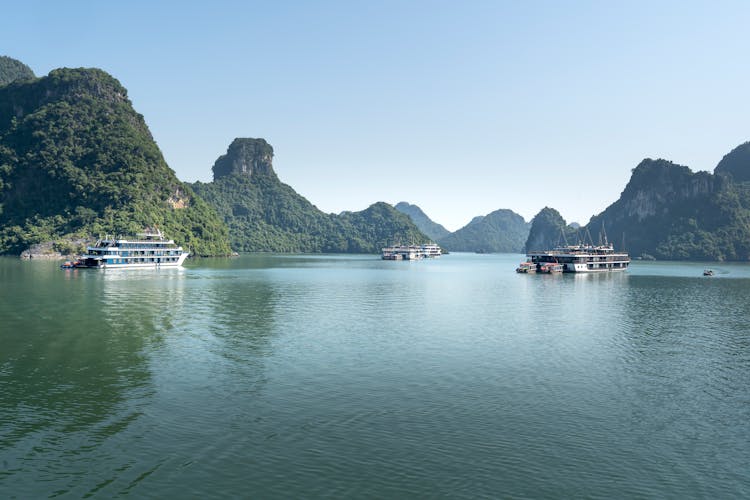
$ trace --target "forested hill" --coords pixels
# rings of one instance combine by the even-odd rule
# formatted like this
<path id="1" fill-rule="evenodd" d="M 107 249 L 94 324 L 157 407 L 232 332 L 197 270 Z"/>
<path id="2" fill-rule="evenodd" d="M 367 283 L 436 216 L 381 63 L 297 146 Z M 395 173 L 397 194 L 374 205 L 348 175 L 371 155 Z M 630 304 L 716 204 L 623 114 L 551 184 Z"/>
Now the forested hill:
<path id="1" fill-rule="evenodd" d="M 578 228 L 568 225 L 560 213 L 556 210 L 549 207 L 545 207 L 532 219 L 531 226 L 528 237 L 525 244 L 525 251 L 542 251 L 552 249 L 560 245 L 569 244 L 577 244 L 583 239 L 580 237 Z"/>
<path id="2" fill-rule="evenodd" d="M 197 182 L 192 185 L 195 191 L 220 213 L 229 228 L 233 250 L 252 252 L 330 252 L 379 253 L 382 247 L 395 242 L 426 242 L 430 239 L 420 232 L 410 219 L 386 203 L 377 203 L 362 212 L 348 212 L 338 215 L 324 213 L 289 186 L 280 181 L 273 168 L 273 148 L 263 139 L 238 138 L 231 143 L 226 154 L 217 159 L 213 167 L 214 181 L 207 183 Z"/>
<path id="3" fill-rule="evenodd" d="M 501 209 L 481 217 L 475 217 L 470 223 L 453 233 L 438 240 L 439 245 L 450 251 L 491 253 L 492 252 L 522 252 L 531 226 L 518 214 L 508 209 Z"/>
<path id="4" fill-rule="evenodd" d="M 409 216 L 411 219 L 420 230 L 434 241 L 449 235 L 451 233 L 447 229 L 440 224 L 433 221 L 425 214 L 419 206 L 407 203 L 402 201 L 395 205 L 395 209 Z"/>
<path id="5" fill-rule="evenodd" d="M 743 179 L 750 178 L 750 164 L 745 156 L 744 164 L 740 157 L 725 171 L 717 166 L 717 173 L 693 172 L 687 167 L 664 160 L 645 159 L 634 169 L 630 180 L 618 200 L 592 219 L 587 227 L 593 233 L 603 226 L 615 246 L 624 239 L 624 246 L 634 256 L 651 256 L 661 259 L 730 260 L 750 260 L 750 182 Z"/>
<path id="6" fill-rule="evenodd" d="M 25 80 L 34 79 L 35 75 L 29 67 L 20 61 L 11 58 L 6 56 L 0 56 L 0 87 L 17 80 Z"/>
<path id="7" fill-rule="evenodd" d="M 568 226 L 556 210 L 545 207 L 534 219 L 526 246 L 527 250 L 543 250 L 553 248 L 562 239 L 572 243 L 598 243 L 600 234 L 605 234 L 618 250 L 625 249 L 634 258 L 655 258 L 669 260 L 750 261 L 750 143 L 744 143 L 728 153 L 718 164 L 713 174 L 704 171 L 694 172 L 689 168 L 663 159 L 644 159 L 632 172 L 632 176 L 618 199 L 601 213 L 593 217 L 585 227 L 578 229 Z"/>
<path id="8" fill-rule="evenodd" d="M 200 255 L 220 255 L 230 253 L 227 230 L 215 212 L 187 186 L 179 180 L 165 162 L 141 115 L 135 112 L 122 85 L 100 69 L 55 69 L 48 76 L 36 79 L 19 79 L 0 87 L 0 253 L 19 253 L 34 243 L 53 241 L 64 247 L 74 238 L 106 234 L 132 234 L 157 225 L 167 235 Z M 59 248 L 63 251 L 76 251 L 70 248 Z"/>

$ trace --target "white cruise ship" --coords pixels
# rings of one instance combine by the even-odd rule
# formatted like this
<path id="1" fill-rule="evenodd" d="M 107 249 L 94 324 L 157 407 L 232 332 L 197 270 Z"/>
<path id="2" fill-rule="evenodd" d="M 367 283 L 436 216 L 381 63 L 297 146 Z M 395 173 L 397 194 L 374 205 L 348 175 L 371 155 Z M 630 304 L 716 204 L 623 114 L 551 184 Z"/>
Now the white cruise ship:
<path id="1" fill-rule="evenodd" d="M 431 244 L 413 245 L 398 245 L 382 248 L 382 260 L 417 260 L 425 258 L 433 258 L 440 257 L 442 253 L 442 249 L 435 243 L 429 243 Z"/>
<path id="2" fill-rule="evenodd" d="M 527 256 L 530 262 L 536 265 L 537 270 L 546 264 L 551 263 L 562 264 L 562 272 L 571 273 L 623 271 L 627 268 L 631 260 L 627 252 L 615 252 L 613 245 L 609 244 L 595 246 L 582 244 L 561 246 L 557 247 L 553 250 L 528 252 Z"/>
<path id="3" fill-rule="evenodd" d="M 97 241 L 95 245 L 87 247 L 87 252 L 78 260 L 65 267 L 88 268 L 145 268 L 180 267 L 190 253 L 185 251 L 172 240 L 166 240 L 161 232 L 157 231 L 138 234 L 136 239 L 125 239 L 110 237 L 106 237 Z"/>

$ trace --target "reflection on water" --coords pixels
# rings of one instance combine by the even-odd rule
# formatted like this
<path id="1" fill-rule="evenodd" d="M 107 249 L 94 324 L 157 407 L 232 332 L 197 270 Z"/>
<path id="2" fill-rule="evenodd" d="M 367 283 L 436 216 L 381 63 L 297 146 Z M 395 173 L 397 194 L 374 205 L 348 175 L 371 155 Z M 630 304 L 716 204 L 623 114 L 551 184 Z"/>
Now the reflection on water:
<path id="1" fill-rule="evenodd" d="M 56 495 L 143 496 L 311 497 L 332 496 L 544 497 L 669 496 L 738 497 L 748 492 L 750 452 L 744 444 L 750 431 L 750 319 L 750 267 L 723 263 L 714 278 L 702 278 L 702 264 L 635 262 L 627 273 L 551 276 L 514 274 L 519 255 L 455 255 L 422 262 L 383 262 L 373 256 L 249 256 L 191 261 L 185 269 L 122 271 L 60 271 L 55 264 L 0 260 L 0 496 L 25 498 Z"/>
<path id="2" fill-rule="evenodd" d="M 137 290 L 115 273 L 103 272 L 59 271 L 56 263 L 27 263 L 6 260 L 2 265 L 3 286 L 0 299 L 0 316 L 3 320 L 2 351 L 0 358 L 0 391 L 3 403 L 0 407 L 0 448 L 13 450 L 12 454 L 3 453 L 2 480 L 13 484 L 13 493 L 21 497 L 34 496 L 39 482 L 51 485 L 50 492 L 60 493 L 74 489 L 82 476 L 97 469 L 104 458 L 107 466 L 125 470 L 133 463 L 124 456 L 102 456 L 101 449 L 128 429 L 139 417 L 153 392 L 147 358 L 148 352 L 159 345 L 158 331 L 169 327 L 170 311 L 162 311 L 165 305 L 180 298 L 167 288 L 139 286 Z"/>

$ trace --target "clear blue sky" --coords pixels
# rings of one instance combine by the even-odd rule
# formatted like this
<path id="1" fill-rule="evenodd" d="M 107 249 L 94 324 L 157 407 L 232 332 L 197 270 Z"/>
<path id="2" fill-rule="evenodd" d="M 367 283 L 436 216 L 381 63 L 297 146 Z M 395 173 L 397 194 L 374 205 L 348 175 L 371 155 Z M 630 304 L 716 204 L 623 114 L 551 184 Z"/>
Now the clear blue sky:
<path id="1" fill-rule="evenodd" d="M 326 212 L 362 209 L 375 201 L 412 202 L 453 231 L 475 216 L 509 207 L 529 220 L 544 206 L 556 207 L 568 221 L 585 222 L 617 199 L 637 162 L 646 157 L 665 158 L 698 170 L 712 170 L 724 154 L 750 138 L 750 35 L 750 2 L 659 2 L 345 1 L 317 2 L 19 1 L 4 4 L 0 54 L 18 58 L 41 76 L 58 67 L 102 67 L 127 87 L 136 110 L 143 114 L 169 165 L 183 181 L 211 180 L 211 166 L 235 137 L 264 137 L 275 147 L 275 168 L 281 179 Z"/>

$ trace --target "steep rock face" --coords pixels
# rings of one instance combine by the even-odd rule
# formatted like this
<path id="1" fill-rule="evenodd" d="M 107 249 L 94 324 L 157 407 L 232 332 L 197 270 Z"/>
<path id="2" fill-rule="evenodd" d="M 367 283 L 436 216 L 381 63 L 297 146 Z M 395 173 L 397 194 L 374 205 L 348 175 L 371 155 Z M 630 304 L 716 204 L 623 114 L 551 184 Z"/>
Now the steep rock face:
<path id="1" fill-rule="evenodd" d="M 439 245 L 450 251 L 463 252 L 522 252 L 529 233 L 530 225 L 519 215 L 507 209 L 500 209 L 484 216 L 475 217 L 470 223 L 453 233 L 438 240 Z"/>
<path id="2" fill-rule="evenodd" d="M 226 228 L 211 209 L 180 181 L 166 164 L 147 127 L 143 117 L 134 111 L 125 90 L 117 80 L 100 69 L 55 69 L 49 76 L 33 80 L 16 81 L 0 88 L 0 253 L 17 253 L 35 243 L 103 234 L 133 234 L 155 225 L 195 253 L 205 255 L 226 254 L 230 252 Z"/>
<path id="3" fill-rule="evenodd" d="M 545 207 L 532 219 L 531 226 L 528 237 L 525 244 L 525 251 L 540 251 L 552 249 L 561 244 L 573 244 L 578 243 L 577 228 L 568 225 L 560 213 L 556 210 L 549 207 Z"/>
<path id="4" fill-rule="evenodd" d="M 340 215 L 325 214 L 292 188 L 279 180 L 272 167 L 273 149 L 264 139 L 235 139 L 226 153 L 217 160 L 213 168 L 215 181 L 208 183 L 197 182 L 191 187 L 220 214 L 229 227 L 232 246 L 235 250 L 250 252 L 332 252 L 377 253 L 382 247 L 395 241 L 422 243 L 428 240 L 407 217 L 386 203 L 377 203 L 362 212 L 346 212 Z"/>
<path id="5" fill-rule="evenodd" d="M 656 160 L 644 159 L 634 170 L 629 182 L 621 195 L 622 209 L 626 216 L 635 218 L 639 221 L 658 215 L 665 215 L 676 206 L 687 202 L 691 203 L 697 200 L 705 200 L 721 187 L 723 181 L 706 172 L 693 173 L 689 168 L 662 159 Z"/>
<path id="6" fill-rule="evenodd" d="M 745 182 L 750 181 L 750 141 L 740 145 L 724 156 L 715 169 L 713 173 L 724 176 L 729 176 L 736 182 Z"/>
<path id="7" fill-rule="evenodd" d="M 23 80 L 34 79 L 35 75 L 29 67 L 23 63 L 15 59 L 5 56 L 0 56 L 0 86 L 3 86 L 17 80 Z"/>
<path id="8" fill-rule="evenodd" d="M 226 154 L 218 158 L 212 168 L 214 180 L 231 175 L 236 174 L 249 176 L 256 175 L 275 175 L 272 164 L 273 156 L 273 147 L 263 139 L 243 138 L 237 138 L 230 145 Z"/>
<path id="9" fill-rule="evenodd" d="M 591 233 L 597 232 L 603 227 L 615 246 L 624 247 L 634 256 L 649 255 L 664 259 L 734 260 L 744 260 L 748 258 L 748 207 L 749 202 L 746 190 L 741 183 L 733 182 L 729 176 L 715 175 L 705 172 L 692 172 L 689 168 L 663 160 L 645 159 L 635 168 L 628 184 L 618 200 L 600 214 L 592 218 L 587 227 Z"/>
<path id="10" fill-rule="evenodd" d="M 406 202 L 400 202 L 393 207 L 400 212 L 405 214 L 411 218 L 411 219 L 421 231 L 435 241 L 450 234 L 450 232 L 441 225 L 433 221 L 416 205 L 410 204 Z"/>

